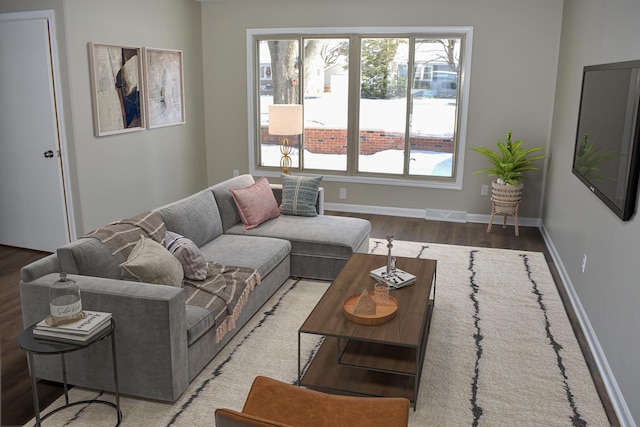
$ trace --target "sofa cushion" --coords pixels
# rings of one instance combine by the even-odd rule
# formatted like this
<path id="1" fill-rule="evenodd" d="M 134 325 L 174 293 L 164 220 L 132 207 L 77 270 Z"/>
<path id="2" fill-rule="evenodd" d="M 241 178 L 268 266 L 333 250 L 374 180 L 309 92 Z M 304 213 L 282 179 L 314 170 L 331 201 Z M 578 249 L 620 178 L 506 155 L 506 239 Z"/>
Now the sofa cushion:
<path id="1" fill-rule="evenodd" d="M 244 232 L 240 225 L 232 226 L 225 234 L 252 236 L 277 237 L 290 241 L 291 247 L 290 258 L 291 262 L 290 275 L 325 280 L 334 280 L 354 252 L 366 252 L 368 248 L 368 241 L 371 225 L 368 221 L 358 218 L 319 215 L 315 217 L 306 217 L 284 215 L 267 222 L 256 228 Z"/>
<path id="2" fill-rule="evenodd" d="M 97 238 L 80 238 L 57 249 L 57 254 L 60 264 L 61 271 L 71 274 L 75 274 L 114 279 L 121 279 L 121 274 L 120 264 L 127 260 L 120 252 L 114 254 L 102 243 Z"/>
<path id="3" fill-rule="evenodd" d="M 279 207 L 281 213 L 287 215 L 312 216 L 317 216 L 316 204 L 318 196 L 318 192 L 322 176 L 313 177 L 299 176 L 294 176 L 282 174 L 282 201 Z"/>
<path id="4" fill-rule="evenodd" d="M 250 186 L 255 182 L 252 176 L 248 174 L 243 174 L 214 185 L 211 188 L 217 203 L 222 223 L 223 231 L 225 231 L 232 226 L 241 222 L 241 217 L 230 190 L 232 189 L 243 188 Z"/>
<path id="5" fill-rule="evenodd" d="M 283 215 L 254 229 L 243 232 L 241 227 L 237 225 L 229 229 L 226 233 L 235 235 L 242 234 L 252 236 L 275 237 L 291 241 L 291 254 L 301 253 L 319 256 L 336 256 L 347 259 L 357 250 L 364 240 L 368 238 L 370 231 L 370 222 L 359 218 L 341 217 L 326 215 L 319 215 L 315 217 L 306 217 Z"/>
<path id="6" fill-rule="evenodd" d="M 277 203 L 267 179 L 263 177 L 253 184 L 245 188 L 231 189 L 230 191 L 240 214 L 241 219 L 244 225 L 243 229 L 246 230 L 253 228 L 270 219 L 280 216 L 280 212 Z"/>
<path id="7" fill-rule="evenodd" d="M 231 266 L 238 266 L 251 268 L 257 270 L 261 278 L 266 277 L 275 267 L 286 259 L 291 249 L 291 243 L 286 240 L 274 238 L 268 238 L 240 235 L 224 234 L 200 248 L 201 249 L 207 261 L 215 261 L 219 263 Z M 242 235 L 242 225 L 238 223 L 238 230 Z"/>
<path id="8" fill-rule="evenodd" d="M 184 277 L 193 280 L 205 280 L 208 270 L 206 261 L 200 250 L 193 241 L 185 237 L 167 230 L 165 240 L 165 245 L 168 251 L 178 259 L 182 265 L 184 272 Z"/>
<path id="9" fill-rule="evenodd" d="M 141 235 L 140 239 L 131 252 L 127 260 L 121 264 L 122 272 L 122 278 L 128 280 L 133 280 L 146 283 L 167 285 L 180 287 L 184 276 L 182 265 L 179 260 L 175 257 L 162 245 Z"/>
<path id="10" fill-rule="evenodd" d="M 222 233 L 222 223 L 217 203 L 211 190 L 207 189 L 186 198 L 157 209 L 156 209 L 161 215 L 167 230 L 177 233 L 193 241 L 197 246 L 201 246 L 205 243 L 214 239 Z"/>

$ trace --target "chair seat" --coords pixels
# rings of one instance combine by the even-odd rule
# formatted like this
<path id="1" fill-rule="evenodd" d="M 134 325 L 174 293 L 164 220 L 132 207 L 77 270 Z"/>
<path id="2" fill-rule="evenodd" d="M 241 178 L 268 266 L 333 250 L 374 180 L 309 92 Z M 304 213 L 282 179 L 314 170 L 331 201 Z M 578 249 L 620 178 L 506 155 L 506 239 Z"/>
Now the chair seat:
<path id="1" fill-rule="evenodd" d="M 300 427 L 338 427 L 342 426 L 355 427 L 381 427 L 408 426 L 409 409 L 410 405 L 408 399 L 402 398 L 363 397 L 334 395 L 298 387 L 269 378 L 258 376 L 254 381 L 244 406 L 242 412 L 225 409 L 217 409 L 215 413 L 217 427 L 261 426 Z"/>

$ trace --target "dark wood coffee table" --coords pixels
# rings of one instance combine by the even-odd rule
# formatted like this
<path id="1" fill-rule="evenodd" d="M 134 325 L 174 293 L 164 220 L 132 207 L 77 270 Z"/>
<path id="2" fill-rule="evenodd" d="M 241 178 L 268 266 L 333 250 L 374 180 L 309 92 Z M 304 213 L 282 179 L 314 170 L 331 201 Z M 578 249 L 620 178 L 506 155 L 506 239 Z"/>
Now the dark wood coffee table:
<path id="1" fill-rule="evenodd" d="M 398 302 L 398 308 L 395 318 L 385 324 L 370 326 L 354 323 L 346 318 L 343 311 L 343 302 L 352 295 L 361 293 L 363 289 L 372 290 L 376 281 L 368 275 L 370 271 L 386 264 L 387 256 L 355 253 L 331 285 L 298 331 L 298 385 L 322 391 L 354 395 L 401 397 L 407 397 L 415 409 L 435 298 L 437 261 L 432 260 L 396 257 L 396 267 L 417 276 L 414 284 L 391 292 Z M 324 341 L 306 370 L 302 375 L 300 347 L 302 334 L 312 334 L 324 336 Z"/>

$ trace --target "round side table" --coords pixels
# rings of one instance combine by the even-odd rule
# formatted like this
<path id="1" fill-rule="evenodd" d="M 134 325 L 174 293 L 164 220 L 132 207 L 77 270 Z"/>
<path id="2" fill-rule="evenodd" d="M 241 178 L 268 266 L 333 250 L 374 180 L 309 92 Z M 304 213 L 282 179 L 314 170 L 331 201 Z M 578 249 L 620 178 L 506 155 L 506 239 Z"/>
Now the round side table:
<path id="1" fill-rule="evenodd" d="M 41 339 L 34 337 L 33 332 L 36 324 L 32 325 L 23 331 L 18 339 L 18 343 L 21 348 L 27 352 L 28 360 L 31 374 L 32 392 L 35 416 L 36 422 L 35 426 L 40 426 L 42 421 L 54 414 L 69 407 L 78 405 L 96 403 L 107 405 L 113 407 L 117 413 L 117 427 L 122 419 L 122 413 L 120 409 L 115 340 L 115 321 L 111 318 L 110 325 L 95 336 L 85 342 L 72 343 Z M 71 403 L 69 401 L 65 358 L 65 354 L 84 349 L 101 340 L 109 336 L 111 337 L 111 347 L 113 362 L 114 389 L 115 397 L 115 404 L 109 401 L 96 399 L 84 400 Z M 46 355 L 60 355 L 61 359 L 63 381 L 65 400 L 65 405 L 51 411 L 43 416 L 40 414 L 33 354 Z"/>

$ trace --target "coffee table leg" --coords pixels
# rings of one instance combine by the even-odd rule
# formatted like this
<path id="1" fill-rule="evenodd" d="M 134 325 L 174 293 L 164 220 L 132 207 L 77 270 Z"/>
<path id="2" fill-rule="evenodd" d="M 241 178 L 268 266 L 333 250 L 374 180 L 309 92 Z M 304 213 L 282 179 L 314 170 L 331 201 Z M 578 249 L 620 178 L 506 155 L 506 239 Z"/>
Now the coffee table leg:
<path id="1" fill-rule="evenodd" d="M 302 333 L 298 332 L 298 379 L 297 384 L 299 388 L 301 385 L 301 334 Z"/>

